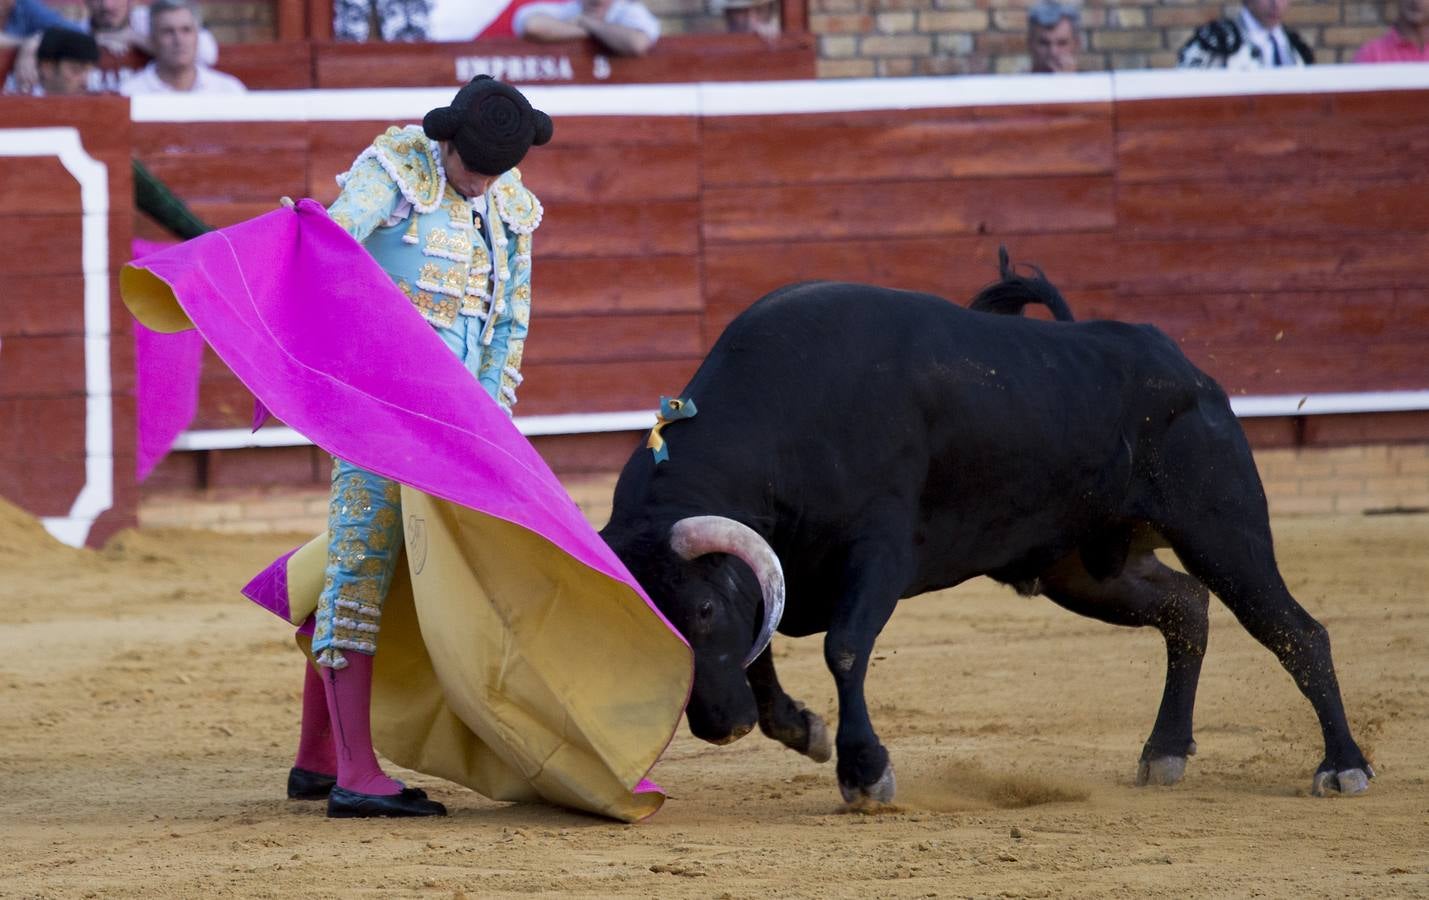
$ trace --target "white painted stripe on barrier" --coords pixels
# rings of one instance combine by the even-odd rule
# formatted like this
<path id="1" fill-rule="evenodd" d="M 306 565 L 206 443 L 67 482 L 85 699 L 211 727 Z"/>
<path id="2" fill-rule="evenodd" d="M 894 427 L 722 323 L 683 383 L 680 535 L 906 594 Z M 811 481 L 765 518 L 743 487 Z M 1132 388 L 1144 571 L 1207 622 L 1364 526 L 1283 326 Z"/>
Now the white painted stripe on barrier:
<path id="1" fill-rule="evenodd" d="M 652 409 L 622 412 L 563 414 L 516 417 L 514 423 L 522 434 L 528 437 L 631 431 L 641 431 L 653 427 L 656 421 L 656 411 Z"/>
<path id="2" fill-rule="evenodd" d="M 737 116 L 1092 102 L 1272 94 L 1325 93 L 1429 89 L 1429 64 L 1336 65 L 1237 72 L 1202 70 L 1155 70 L 1082 73 L 1056 76 L 1032 74 L 1014 75 L 667 84 L 531 86 L 524 88 L 534 105 L 555 116 Z M 194 122 L 419 121 L 429 109 L 449 103 L 453 87 L 263 91 L 227 96 L 221 104 L 204 95 L 150 95 L 131 98 L 131 119 L 136 122 Z"/>
<path id="3" fill-rule="evenodd" d="M 1231 397 L 1231 406 L 1236 415 L 1243 418 L 1261 417 L 1422 411 L 1429 410 L 1429 390 L 1345 393 L 1299 394 Z"/>
<path id="4" fill-rule="evenodd" d="M 552 116 L 695 116 L 701 113 L 701 85 L 690 83 L 671 84 L 586 86 L 576 85 L 521 87 L 533 105 Z M 436 105 L 450 103 L 449 97 Z"/>
<path id="5" fill-rule="evenodd" d="M 216 102 L 213 95 L 191 94 L 142 95 L 130 98 L 130 117 L 132 122 L 233 122 L 256 121 L 301 122 L 310 120 L 309 104 L 312 91 L 296 90 L 292 91 L 256 91 L 242 94 L 224 95 L 223 102 Z M 372 91 L 369 103 L 380 104 L 391 91 Z M 368 115 L 358 115 L 357 120 L 367 119 Z"/>
<path id="6" fill-rule="evenodd" d="M 1117 101 L 1253 95 L 1338 93 L 1424 89 L 1429 88 L 1429 65 L 1411 63 L 1407 64 L 1341 65 L 1318 65 L 1301 68 L 1277 68 L 1246 71 L 1131 70 L 1112 73 L 1114 97 Z"/>
<path id="7" fill-rule="evenodd" d="M 310 441 L 292 428 L 279 426 L 261 428 L 255 431 L 244 429 L 221 429 L 184 431 L 175 440 L 172 449 L 176 451 L 197 451 L 248 448 L 297 446 L 310 445 Z"/>
<path id="8" fill-rule="evenodd" d="M 221 105 L 202 95 L 148 95 L 131 98 L 131 121 L 143 123 L 166 122 L 245 122 L 371 121 L 384 122 L 420 121 L 427 111 L 451 102 L 453 87 L 415 88 L 258 91 L 227 97 Z M 522 88 L 533 104 L 553 116 L 693 116 L 699 114 L 700 93 L 698 84 L 663 84 L 659 85 L 538 86 Z"/>
<path id="9" fill-rule="evenodd" d="M 566 414 L 516 417 L 513 422 L 526 437 L 643 431 L 653 426 L 657 417 L 654 410 L 620 412 Z M 255 432 L 243 428 L 189 431 L 179 434 L 173 449 L 186 451 L 310 445 L 310 441 L 295 430 L 284 426 L 262 428 Z"/>
<path id="10" fill-rule="evenodd" d="M 1112 101 L 1112 83 L 1108 73 L 1082 73 L 1066 75 L 972 76 L 934 78 L 893 78 L 700 84 L 702 114 L 708 116 L 732 116 L 971 107 L 979 106 L 1108 102 Z"/>
<path id="11" fill-rule="evenodd" d="M 83 275 L 86 416 L 85 439 L 86 479 L 67 516 L 41 518 L 43 526 L 59 540 L 77 547 L 83 545 L 95 519 L 114 504 L 114 473 L 110 355 L 108 208 L 109 191 L 107 166 L 85 152 L 78 130 L 72 127 L 0 129 L 0 157 L 56 156 L 81 187 L 81 256 Z"/>
<path id="12" fill-rule="evenodd" d="M 1246 396 L 1231 398 L 1231 407 L 1237 416 L 1243 418 L 1420 411 L 1429 411 L 1429 390 L 1407 391 Z M 653 426 L 656 414 L 654 410 L 517 417 L 514 421 L 521 433 L 526 437 L 643 431 Z M 244 429 L 184 431 L 176 441 L 173 449 L 187 451 L 309 445 L 309 441 L 299 433 L 288 427 L 266 427 L 254 432 Z"/>

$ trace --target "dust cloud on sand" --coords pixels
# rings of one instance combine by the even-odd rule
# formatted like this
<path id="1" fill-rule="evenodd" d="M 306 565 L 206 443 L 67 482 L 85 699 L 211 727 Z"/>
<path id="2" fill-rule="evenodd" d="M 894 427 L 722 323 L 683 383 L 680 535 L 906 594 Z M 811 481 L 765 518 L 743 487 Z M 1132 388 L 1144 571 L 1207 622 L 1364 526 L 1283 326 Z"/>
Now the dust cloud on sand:
<path id="1" fill-rule="evenodd" d="M 552 894 L 575 897 L 1429 897 L 1429 516 L 1280 519 L 1275 524 L 1283 572 L 1300 601 L 1329 628 L 1351 722 L 1380 773 L 1366 797 L 1315 799 L 1306 795 L 1322 749 L 1312 710 L 1274 660 L 1216 603 L 1196 720 L 1199 750 L 1182 785 L 1168 789 L 1134 788 L 1135 765 L 1161 693 L 1165 656 L 1158 634 L 1104 626 L 983 581 L 904 603 L 880 641 L 867 686 L 874 720 L 894 759 L 900 787 L 896 804 L 871 815 L 842 810 L 831 764 L 818 765 L 754 734 L 721 749 L 680 734 L 654 774 L 672 798 L 653 820 L 630 827 L 547 807 L 498 804 L 420 773 L 399 773 L 447 803 L 453 815 L 441 821 L 329 821 L 319 805 L 284 800 L 284 781 L 295 743 L 302 671 L 289 629 L 236 594 L 246 577 L 307 535 L 223 535 L 201 532 L 124 532 L 99 553 L 64 549 L 25 514 L 0 503 L 0 838 L 0 897 L 498 897 Z M 780 673 L 790 692 L 832 720 L 834 697 L 817 638 L 775 642 Z"/>

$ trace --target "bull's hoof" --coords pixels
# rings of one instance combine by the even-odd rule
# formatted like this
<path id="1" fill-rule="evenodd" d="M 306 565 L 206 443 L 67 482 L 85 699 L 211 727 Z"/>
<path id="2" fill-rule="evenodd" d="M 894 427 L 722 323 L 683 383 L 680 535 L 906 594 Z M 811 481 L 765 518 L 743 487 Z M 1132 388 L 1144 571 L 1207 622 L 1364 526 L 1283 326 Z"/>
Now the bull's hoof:
<path id="1" fill-rule="evenodd" d="M 1368 791 L 1370 779 L 1374 777 L 1373 769 L 1367 765 L 1363 768 L 1354 768 L 1336 772 L 1332 770 L 1321 770 L 1316 773 L 1312 784 L 1311 795 L 1316 796 L 1324 796 L 1333 791 L 1347 796 L 1360 794 Z"/>
<path id="2" fill-rule="evenodd" d="M 890 761 L 882 774 L 874 783 L 867 785 L 848 785 L 840 782 L 840 791 L 845 802 L 851 809 L 864 809 L 881 804 L 891 803 L 896 793 L 894 770 Z"/>
<path id="3" fill-rule="evenodd" d="M 829 761 L 833 754 L 833 745 L 823 719 L 817 714 L 805 708 L 802 712 L 807 728 L 807 746 L 802 752 L 815 762 L 822 763 Z M 891 767 L 889 771 L 891 777 Z"/>
<path id="4" fill-rule="evenodd" d="M 1179 783 L 1184 777 L 1188 758 L 1175 756 L 1157 756 L 1159 757 L 1143 758 L 1139 763 L 1136 781 L 1137 786 L 1170 786 Z"/>
<path id="5" fill-rule="evenodd" d="M 720 746 L 731 744 L 748 734 L 755 727 L 751 724 L 743 724 L 735 727 L 731 732 L 724 736 L 718 738 L 706 739 L 710 743 Z"/>

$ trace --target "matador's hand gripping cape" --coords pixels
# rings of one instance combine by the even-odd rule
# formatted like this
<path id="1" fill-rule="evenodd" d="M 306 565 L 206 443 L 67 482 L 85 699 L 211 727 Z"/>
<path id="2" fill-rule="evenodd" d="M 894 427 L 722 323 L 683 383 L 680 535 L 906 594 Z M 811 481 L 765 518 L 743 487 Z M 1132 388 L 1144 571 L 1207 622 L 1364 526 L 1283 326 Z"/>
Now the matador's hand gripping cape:
<path id="1" fill-rule="evenodd" d="M 585 519 L 534 449 L 365 251 L 313 201 L 305 201 L 151 255 L 124 267 L 120 285 L 125 302 L 142 323 L 158 332 L 195 328 L 268 410 L 326 451 L 401 483 L 407 556 L 384 606 L 382 648 L 375 658 L 373 729 L 377 749 L 400 765 L 456 781 L 497 800 L 544 800 L 633 822 L 659 809 L 664 795 L 644 778 L 672 737 L 688 697 L 693 671 L 691 651 Z M 256 578 L 248 593 L 296 624 L 308 618 L 320 592 L 327 537 L 320 536 Z"/>

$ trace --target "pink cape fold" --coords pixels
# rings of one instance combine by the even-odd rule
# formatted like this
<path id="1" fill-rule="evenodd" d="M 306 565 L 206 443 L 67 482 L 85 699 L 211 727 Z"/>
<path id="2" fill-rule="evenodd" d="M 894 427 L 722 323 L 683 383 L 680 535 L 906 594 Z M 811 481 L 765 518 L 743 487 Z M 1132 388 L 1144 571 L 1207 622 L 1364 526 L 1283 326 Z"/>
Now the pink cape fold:
<path id="1" fill-rule="evenodd" d="M 192 422 L 197 408 L 203 341 L 198 333 L 191 331 L 168 334 L 153 331 L 135 320 L 134 329 L 137 422 L 136 429 L 136 479 L 142 482 L 171 450 L 177 438 Z M 132 257 L 137 260 L 172 245 L 135 238 L 132 242 Z"/>
<path id="2" fill-rule="evenodd" d="M 513 523 L 542 536 L 591 569 L 630 586 L 656 615 L 660 615 L 633 577 L 591 527 L 537 452 L 366 252 L 312 200 L 302 200 L 292 209 L 278 210 L 146 256 L 130 266 L 149 271 L 168 285 L 202 336 L 265 408 L 325 451 L 424 492 Z"/>

